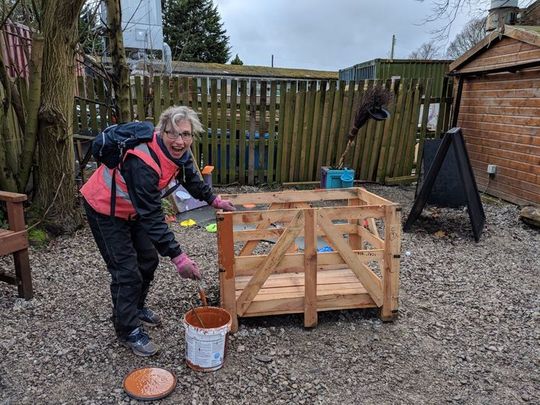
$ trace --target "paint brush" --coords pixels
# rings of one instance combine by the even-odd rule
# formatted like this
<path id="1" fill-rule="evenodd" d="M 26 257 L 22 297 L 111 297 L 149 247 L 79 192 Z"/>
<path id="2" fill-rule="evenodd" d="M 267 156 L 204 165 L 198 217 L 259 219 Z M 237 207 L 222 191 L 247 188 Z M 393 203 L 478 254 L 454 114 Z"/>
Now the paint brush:
<path id="1" fill-rule="evenodd" d="M 208 306 L 207 297 L 205 290 L 206 285 L 205 284 L 204 282 L 198 282 L 199 297 L 203 305 L 204 306 Z"/>
<path id="2" fill-rule="evenodd" d="M 191 308 L 195 315 L 202 328 L 206 328 L 202 320 L 196 310 L 196 309 L 190 301 Z"/>

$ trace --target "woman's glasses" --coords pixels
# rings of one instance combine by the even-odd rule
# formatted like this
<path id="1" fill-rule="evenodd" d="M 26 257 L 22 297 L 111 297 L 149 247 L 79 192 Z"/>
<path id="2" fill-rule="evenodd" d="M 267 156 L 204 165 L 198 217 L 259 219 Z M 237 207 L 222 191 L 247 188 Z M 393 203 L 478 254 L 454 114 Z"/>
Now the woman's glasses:
<path id="1" fill-rule="evenodd" d="M 165 130 L 164 131 L 164 132 L 169 139 L 174 140 L 178 139 L 181 136 L 184 141 L 187 141 L 192 140 L 193 136 L 194 135 L 190 132 L 185 131 L 187 132 L 178 133 L 173 131 Z"/>

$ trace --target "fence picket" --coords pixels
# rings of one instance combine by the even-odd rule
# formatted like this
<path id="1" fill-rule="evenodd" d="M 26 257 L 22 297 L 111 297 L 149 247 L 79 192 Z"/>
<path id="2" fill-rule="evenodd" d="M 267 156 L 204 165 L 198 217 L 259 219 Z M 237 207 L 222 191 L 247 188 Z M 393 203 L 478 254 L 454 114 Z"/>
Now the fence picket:
<path id="1" fill-rule="evenodd" d="M 141 78 L 141 76 L 135 76 L 134 81 L 134 87 L 135 91 L 136 103 L 137 119 L 142 121 L 146 117 L 144 105 L 143 88 Z"/>
<path id="2" fill-rule="evenodd" d="M 265 149 L 266 141 L 265 136 L 267 132 L 266 119 L 266 114 L 267 86 L 267 82 L 263 80 L 260 83 L 260 91 L 259 114 L 259 129 L 258 148 L 259 152 L 258 161 L 256 164 L 259 168 L 258 173 L 258 183 L 262 185 L 265 181 L 264 175 L 265 171 Z"/>
<path id="3" fill-rule="evenodd" d="M 257 82 L 254 80 L 250 80 L 250 101 L 249 110 L 250 114 L 249 137 L 249 144 L 248 167 L 248 185 L 254 185 L 255 163 L 255 133 L 256 129 L 257 97 Z"/>
<path id="4" fill-rule="evenodd" d="M 211 103 L 211 128 L 210 132 L 211 140 L 211 147 L 210 162 L 214 165 L 215 169 L 212 176 L 213 183 L 217 183 L 218 170 L 217 166 L 218 156 L 217 138 L 218 126 L 218 114 L 217 91 L 217 79 L 213 78 L 210 81 L 210 87 L 211 95 L 210 93 Z"/>
<path id="5" fill-rule="evenodd" d="M 220 129 L 219 133 L 220 135 L 220 150 L 219 163 L 220 171 L 219 169 L 220 176 L 219 180 L 220 184 L 226 184 L 229 182 L 227 176 L 227 165 L 228 161 L 227 156 L 227 146 L 228 142 L 227 125 L 227 79 L 221 79 L 220 84 L 220 96 L 219 100 L 220 106 L 220 115 L 219 113 Z"/>
<path id="6" fill-rule="evenodd" d="M 245 184 L 246 180 L 246 163 L 245 159 L 246 141 L 246 121 L 247 99 L 247 80 L 240 80 L 240 111 L 239 134 L 239 181 L 241 185 Z"/>
<path id="7" fill-rule="evenodd" d="M 308 179 L 315 179 L 319 174 L 320 170 L 317 170 L 317 159 L 320 147 L 321 132 L 320 129 L 322 122 L 323 109 L 327 83 L 326 81 L 321 81 L 318 91 L 316 88 L 314 106 L 312 130 L 310 137 L 311 140 L 308 169 L 309 167 Z"/>
<path id="8" fill-rule="evenodd" d="M 270 90 L 269 113 L 269 118 L 268 131 L 269 135 L 268 148 L 268 159 L 267 178 L 267 182 L 272 185 L 275 182 L 274 177 L 274 164 L 276 129 L 276 109 L 277 87 L 277 82 L 272 80 Z"/>
<path id="9" fill-rule="evenodd" d="M 237 84 L 237 80 L 231 80 L 230 101 L 230 135 L 229 139 L 230 145 L 229 172 L 229 182 L 233 182 L 236 181 L 236 175 L 237 169 L 236 165 L 237 159 L 237 107 L 237 95 L 238 89 Z"/>
<path id="10" fill-rule="evenodd" d="M 299 175 L 300 155 L 302 137 L 303 123 L 304 103 L 306 91 L 306 86 L 305 82 L 300 82 L 298 91 L 295 98 L 295 105 L 293 126 L 290 156 L 289 178 L 293 181 L 299 181 L 300 179 Z"/>

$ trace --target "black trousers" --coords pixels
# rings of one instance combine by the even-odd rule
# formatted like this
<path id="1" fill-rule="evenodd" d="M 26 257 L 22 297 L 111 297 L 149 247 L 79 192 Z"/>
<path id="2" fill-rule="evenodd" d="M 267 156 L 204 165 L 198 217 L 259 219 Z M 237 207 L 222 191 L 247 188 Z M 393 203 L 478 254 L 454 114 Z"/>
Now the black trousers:
<path id="1" fill-rule="evenodd" d="M 139 222 L 135 220 L 129 221 L 97 213 L 85 200 L 84 205 L 90 227 L 100 252 L 106 264 L 111 277 L 110 289 L 112 298 L 113 310 L 112 318 L 118 337 L 124 338 L 133 330 L 142 324 L 138 318 L 138 310 L 143 308 L 154 274 L 159 262 L 158 253 Z"/>

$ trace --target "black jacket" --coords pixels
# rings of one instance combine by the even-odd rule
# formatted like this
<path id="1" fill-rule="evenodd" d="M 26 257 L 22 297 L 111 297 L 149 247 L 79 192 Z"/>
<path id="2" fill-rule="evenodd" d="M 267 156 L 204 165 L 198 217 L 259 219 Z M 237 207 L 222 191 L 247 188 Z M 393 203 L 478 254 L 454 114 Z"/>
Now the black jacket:
<path id="1" fill-rule="evenodd" d="M 121 173 L 126 182 L 129 195 L 137 214 L 135 220 L 140 222 L 161 256 L 174 258 L 183 252 L 176 241 L 173 233 L 166 224 L 161 204 L 161 192 L 158 187 L 159 175 L 141 159 L 133 155 L 128 155 L 122 164 Z M 215 198 L 210 187 L 201 180 L 195 168 L 191 156 L 180 167 L 180 172 L 177 179 L 193 197 L 211 204 Z M 158 157 L 151 152 L 155 160 L 159 163 Z"/>

